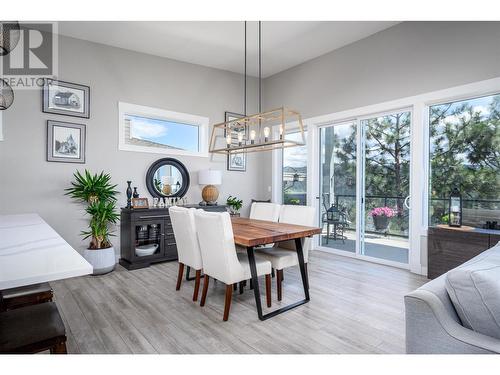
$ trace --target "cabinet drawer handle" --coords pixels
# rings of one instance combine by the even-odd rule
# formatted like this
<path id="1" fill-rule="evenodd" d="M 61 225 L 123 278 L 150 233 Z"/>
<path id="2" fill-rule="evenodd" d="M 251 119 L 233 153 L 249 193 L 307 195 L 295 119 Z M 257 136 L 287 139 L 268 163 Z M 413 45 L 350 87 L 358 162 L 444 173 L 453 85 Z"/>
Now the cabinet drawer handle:
<path id="1" fill-rule="evenodd" d="M 167 246 L 176 245 L 175 241 L 174 243 L 167 243 Z"/>
<path id="2" fill-rule="evenodd" d="M 161 218 L 166 218 L 170 216 L 168 215 L 154 215 L 150 216 L 140 216 L 139 219 L 144 219 Z"/>
<path id="3" fill-rule="evenodd" d="M 168 235 L 174 235 L 174 233 L 172 232 L 168 232 L 164 235 L 170 236 Z"/>

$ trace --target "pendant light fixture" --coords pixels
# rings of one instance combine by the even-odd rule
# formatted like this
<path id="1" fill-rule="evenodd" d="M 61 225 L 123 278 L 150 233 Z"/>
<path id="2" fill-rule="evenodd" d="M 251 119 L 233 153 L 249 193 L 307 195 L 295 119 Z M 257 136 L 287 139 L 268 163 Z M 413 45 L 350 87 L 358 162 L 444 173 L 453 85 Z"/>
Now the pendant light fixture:
<path id="1" fill-rule="evenodd" d="M 244 66 L 244 117 L 213 125 L 209 149 L 210 153 L 229 154 L 236 154 L 247 152 L 265 151 L 304 145 L 305 141 L 304 129 L 301 114 L 297 111 L 282 107 L 262 112 L 262 57 L 261 20 L 258 24 L 258 100 L 258 113 L 251 115 L 247 115 L 247 22 L 244 21 L 244 55 L 245 59 Z M 300 132 L 300 140 L 289 139 L 290 134 Z"/>

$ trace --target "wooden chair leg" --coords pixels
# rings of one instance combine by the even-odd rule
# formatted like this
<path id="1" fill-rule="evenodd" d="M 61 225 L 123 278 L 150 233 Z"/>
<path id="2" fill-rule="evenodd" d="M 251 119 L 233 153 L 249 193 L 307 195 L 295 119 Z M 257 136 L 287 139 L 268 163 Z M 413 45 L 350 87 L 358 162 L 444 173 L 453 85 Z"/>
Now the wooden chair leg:
<path id="1" fill-rule="evenodd" d="M 199 292 L 200 281 L 201 277 L 201 270 L 196 270 L 195 281 L 195 283 L 193 295 L 193 301 L 197 301 Z"/>
<path id="2" fill-rule="evenodd" d="M 179 290 L 181 286 L 182 279 L 184 270 L 184 264 L 179 262 L 178 275 L 177 281 L 176 290 Z"/>
<path id="3" fill-rule="evenodd" d="M 239 293 L 242 294 L 243 294 L 244 290 L 244 281 L 241 281 L 239 284 Z"/>
<path id="4" fill-rule="evenodd" d="M 265 275 L 266 292 L 267 306 L 267 307 L 271 307 L 272 306 L 271 297 L 271 276 L 272 275 L 269 274 Z"/>
<path id="5" fill-rule="evenodd" d="M 231 302 L 233 289 L 232 285 L 226 285 L 225 300 L 225 305 L 224 310 L 223 321 L 227 321 L 228 320 Z"/>
<path id="6" fill-rule="evenodd" d="M 276 272 L 277 290 L 277 297 L 278 301 L 281 301 L 282 299 L 282 284 L 283 270 L 277 270 Z"/>
<path id="7" fill-rule="evenodd" d="M 66 342 L 60 342 L 50 349 L 50 353 L 53 354 L 67 354 Z"/>
<path id="8" fill-rule="evenodd" d="M 204 277 L 204 283 L 203 287 L 201 300 L 200 305 L 200 306 L 204 306 L 205 304 L 208 289 L 209 281 L 209 277 L 210 276 L 206 275 Z"/>

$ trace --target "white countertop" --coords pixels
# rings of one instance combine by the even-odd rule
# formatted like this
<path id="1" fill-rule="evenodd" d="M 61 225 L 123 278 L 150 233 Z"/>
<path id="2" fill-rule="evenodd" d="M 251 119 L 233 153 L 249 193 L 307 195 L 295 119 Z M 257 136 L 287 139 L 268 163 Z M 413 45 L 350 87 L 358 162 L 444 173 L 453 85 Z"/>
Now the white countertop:
<path id="1" fill-rule="evenodd" d="M 0 215 L 0 290 L 22 286 L 91 274 L 93 270 L 92 266 L 58 234 L 37 214 L 23 214 L 21 215 Z"/>

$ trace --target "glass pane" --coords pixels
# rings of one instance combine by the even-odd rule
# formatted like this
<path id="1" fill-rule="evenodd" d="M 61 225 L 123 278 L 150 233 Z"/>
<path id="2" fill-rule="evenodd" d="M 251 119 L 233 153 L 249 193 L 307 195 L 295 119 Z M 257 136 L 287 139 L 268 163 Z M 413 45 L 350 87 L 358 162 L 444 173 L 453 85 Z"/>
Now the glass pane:
<path id="1" fill-rule="evenodd" d="M 410 134 L 411 112 L 400 112 L 361 121 L 365 136 L 364 182 L 365 186 L 364 197 L 364 220 L 362 252 L 365 255 L 408 264 L 409 211 L 404 201 L 409 196 L 410 164 Z"/>
<path id="2" fill-rule="evenodd" d="M 323 228 L 320 245 L 355 253 L 356 247 L 356 141 L 356 123 L 345 123 L 320 129 L 320 157 L 321 161 L 320 180 L 321 221 Z"/>
<path id="3" fill-rule="evenodd" d="M 166 120 L 133 115 L 125 115 L 125 131 L 126 135 L 125 140 L 127 144 L 150 147 L 156 147 L 166 149 L 174 149 L 195 152 L 199 152 L 199 127 L 195 125 L 176 122 Z"/>
<path id="4" fill-rule="evenodd" d="M 137 257 L 148 256 L 156 254 L 156 255 L 160 254 L 161 248 L 162 235 L 162 231 L 161 224 L 157 223 L 151 224 L 145 223 L 143 224 L 139 224 L 135 226 L 135 254 Z"/>
<path id="5" fill-rule="evenodd" d="M 283 192 L 283 204 L 307 205 L 307 145 L 287 148 L 283 148 L 283 178 L 282 182 Z M 286 138 L 295 141 L 302 141 L 302 139 L 299 132 L 287 134 Z M 308 132 L 304 132 L 305 138 Z"/>
<path id="6" fill-rule="evenodd" d="M 430 152 L 431 174 L 430 178 L 429 225 L 448 224 L 449 200 L 450 194 L 454 186 L 458 188 L 462 196 L 463 202 L 462 224 L 475 227 L 488 227 L 487 222 L 500 222 L 500 94 L 467 100 L 437 105 L 430 107 Z"/>

